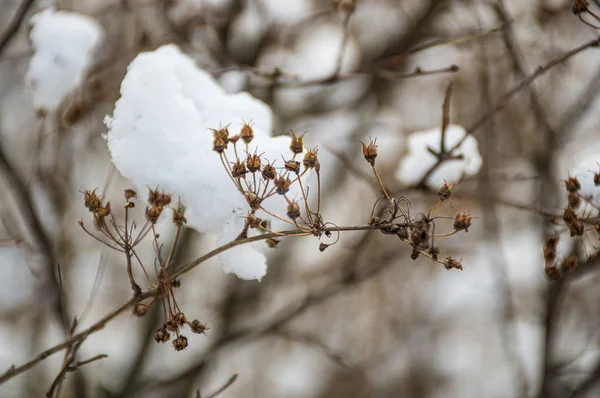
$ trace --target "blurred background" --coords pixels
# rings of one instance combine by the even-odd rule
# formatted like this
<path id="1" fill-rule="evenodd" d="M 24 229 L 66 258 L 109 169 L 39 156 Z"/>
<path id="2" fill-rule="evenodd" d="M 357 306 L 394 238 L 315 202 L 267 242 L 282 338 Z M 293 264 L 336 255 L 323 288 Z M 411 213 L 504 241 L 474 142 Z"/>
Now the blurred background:
<path id="1" fill-rule="evenodd" d="M 598 37 L 598 32 L 571 12 L 571 0 L 355 0 L 37 0 L 0 0 L 0 278 L 0 373 L 65 340 L 75 316 L 81 331 L 132 297 L 123 259 L 86 235 L 76 223 L 80 218 L 92 223 L 79 191 L 97 189 L 114 203 L 121 203 L 129 183 L 111 166 L 102 119 L 112 113 L 127 66 L 137 54 L 173 42 L 215 76 L 228 92 L 248 91 L 271 106 L 276 117 L 276 133 L 304 132 L 307 147 L 318 146 L 323 172 L 323 215 L 341 225 L 365 224 L 378 195 L 358 141 L 377 136 L 380 177 L 395 195 L 408 197 L 415 214 L 437 204 L 437 190 L 403 185 L 395 176 L 410 134 L 440 126 L 445 89 L 452 81 L 451 122 L 468 127 L 499 105 L 507 105 L 474 131 L 484 163 L 478 174 L 463 180 L 439 215 L 451 216 L 466 208 L 476 217 L 469 231 L 440 241 L 441 254 L 463 259 L 464 271 L 450 270 L 423 258 L 410 260 L 411 247 L 374 231 L 344 233 L 338 243 L 321 253 L 314 238 L 287 239 L 270 253 L 268 275 L 259 283 L 224 274 L 216 260 L 206 262 L 184 276 L 176 298 L 187 316 L 208 324 L 207 336 L 189 335 L 189 348 L 180 352 L 154 342 L 154 332 L 164 321 L 156 304 L 140 319 L 127 310 L 83 341 L 76 358 L 80 362 L 104 353 L 108 356 L 67 373 L 59 395 L 65 397 L 207 397 L 226 386 L 220 397 L 591 397 L 600 395 L 600 300 L 594 242 L 583 253 L 579 270 L 558 281 L 548 281 L 544 272 L 543 240 L 553 229 L 550 214 L 560 215 L 567 201 L 563 182 L 585 156 L 600 159 L 600 51 L 591 47 L 558 64 L 508 100 L 503 96 L 539 67 Z M 101 24 L 105 35 L 82 82 L 51 112 L 33 105 L 26 77 L 34 50 L 29 37 L 31 15 L 50 7 L 87 15 Z M 62 351 L 0 385 L 0 397 L 41 397 L 47 395 L 64 362 Z M 215 248 L 216 238 L 187 229 L 175 255 L 183 264 Z M 149 242 L 139 253 L 152 264 L 154 252 Z M 588 12 L 580 15 L 590 23 L 600 25 Z M 590 11 L 600 13 L 598 5 L 591 1 Z M 163 224 L 165 237 L 173 231 Z M 143 220 L 143 205 L 136 215 Z"/>

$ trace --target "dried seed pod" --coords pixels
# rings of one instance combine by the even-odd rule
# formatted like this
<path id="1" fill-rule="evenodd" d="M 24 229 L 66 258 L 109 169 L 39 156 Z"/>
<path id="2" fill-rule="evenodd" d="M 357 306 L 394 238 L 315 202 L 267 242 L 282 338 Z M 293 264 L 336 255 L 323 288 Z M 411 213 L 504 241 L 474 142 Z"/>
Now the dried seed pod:
<path id="1" fill-rule="evenodd" d="M 289 178 L 282 176 L 277 176 L 274 181 L 274 184 L 276 188 L 276 192 L 281 195 L 282 195 L 288 192 L 291 185 L 291 181 Z"/>
<path id="2" fill-rule="evenodd" d="M 184 314 L 180 312 L 178 313 L 176 313 L 173 317 L 173 321 L 180 326 L 183 326 L 186 322 L 187 324 L 187 320 Z"/>
<path id="3" fill-rule="evenodd" d="M 152 207 L 148 207 L 146 210 L 146 216 L 149 221 L 153 224 L 155 224 L 160 216 L 162 212 L 162 210 L 159 206 L 153 205 Z"/>
<path id="4" fill-rule="evenodd" d="M 370 140 L 369 144 L 367 145 L 366 145 L 361 141 L 363 155 L 369 164 L 373 165 L 375 164 L 375 160 L 377 156 L 377 150 L 376 139 L 374 140 Z"/>
<path id="5" fill-rule="evenodd" d="M 164 328 L 160 328 L 158 329 L 157 329 L 154 335 L 154 338 L 156 342 L 160 343 L 164 343 L 170 340 L 170 335 L 168 331 Z"/>
<path id="6" fill-rule="evenodd" d="M 239 178 L 244 177 L 247 171 L 245 164 L 239 161 L 237 161 L 232 165 L 232 169 L 231 173 L 234 178 Z"/>
<path id="7" fill-rule="evenodd" d="M 441 200 L 446 200 L 450 198 L 451 197 L 453 185 L 446 182 L 442 185 L 442 186 L 438 192 L 438 195 Z"/>
<path id="8" fill-rule="evenodd" d="M 285 169 L 292 172 L 296 174 L 298 174 L 300 170 L 300 162 L 293 160 L 287 160 L 285 163 Z"/>
<path id="9" fill-rule="evenodd" d="M 261 173 L 264 180 L 272 180 L 276 178 L 277 174 L 276 175 L 276 170 L 274 166 L 270 164 L 268 164 L 263 167 L 262 173 Z"/>
<path id="10" fill-rule="evenodd" d="M 577 208 L 580 205 L 581 201 L 580 195 L 576 192 L 570 192 L 568 196 L 568 202 L 569 206 L 573 208 Z"/>
<path id="11" fill-rule="evenodd" d="M 96 212 L 98 208 L 100 208 L 102 205 L 101 201 L 99 197 L 96 193 L 96 189 L 92 190 L 94 191 L 87 191 L 87 190 L 83 192 L 84 196 L 84 206 L 91 212 Z"/>
<path id="12" fill-rule="evenodd" d="M 164 326 L 165 329 L 171 332 L 176 332 L 179 330 L 179 326 L 174 320 L 170 320 L 166 322 Z"/>
<path id="13" fill-rule="evenodd" d="M 316 165 L 318 161 L 317 152 L 318 151 L 315 147 L 315 149 L 307 151 L 308 152 L 304 155 L 303 162 L 304 167 L 308 169 L 315 168 Z"/>
<path id="14" fill-rule="evenodd" d="M 187 223 L 187 219 L 185 218 L 184 213 L 185 209 L 181 206 L 176 209 L 173 209 L 173 214 L 172 219 L 174 224 L 179 225 L 185 224 Z"/>
<path id="15" fill-rule="evenodd" d="M 445 261 L 444 262 L 445 268 L 448 270 L 452 269 L 456 269 L 463 270 L 463 267 L 460 261 L 452 257 L 447 257 Z"/>
<path id="16" fill-rule="evenodd" d="M 287 211 L 287 216 L 294 221 L 299 217 L 300 217 L 300 208 L 297 202 L 293 201 L 288 204 Z"/>
<path id="17" fill-rule="evenodd" d="M 248 170 L 252 173 L 259 171 L 260 171 L 261 167 L 261 162 L 260 155 L 256 155 L 256 154 L 251 155 L 249 154 L 246 160 L 246 166 Z"/>
<path id="18" fill-rule="evenodd" d="M 252 192 L 248 192 L 245 196 L 247 202 L 252 210 L 256 210 L 260 207 L 261 201 L 260 197 L 259 196 Z"/>
<path id="19" fill-rule="evenodd" d="M 566 207 L 564 210 L 563 216 L 563 220 L 567 223 L 569 223 L 573 221 L 577 216 L 574 210 L 570 207 Z"/>
<path id="20" fill-rule="evenodd" d="M 131 189 L 125 189 L 124 192 L 124 196 L 127 201 L 129 201 L 129 199 L 135 198 L 137 197 L 137 193 L 133 190 Z"/>
<path id="21" fill-rule="evenodd" d="M 180 351 L 185 349 L 188 345 L 188 341 L 186 337 L 182 335 L 178 337 L 171 343 L 176 351 Z"/>
<path id="22" fill-rule="evenodd" d="M 581 187 L 580 183 L 576 177 L 569 177 L 568 179 L 563 182 L 565 182 L 565 186 L 568 192 L 572 192 L 571 193 L 579 191 Z"/>
<path id="23" fill-rule="evenodd" d="M 291 151 L 295 154 L 298 154 L 303 152 L 304 151 L 303 138 L 304 134 L 299 136 L 298 137 L 294 131 L 292 131 L 292 137 L 290 147 Z"/>
<path id="24" fill-rule="evenodd" d="M 254 137 L 254 133 L 250 123 L 244 123 L 242 127 L 241 128 L 239 136 L 240 136 L 243 141 L 247 144 L 248 144 L 252 141 Z"/>
<path id="25" fill-rule="evenodd" d="M 468 212 L 469 211 L 466 211 L 462 212 L 458 212 L 455 217 L 454 225 L 454 229 L 458 231 L 466 230 L 464 231 L 468 233 L 468 229 L 471 225 L 471 222 L 472 218 Z"/>
<path id="26" fill-rule="evenodd" d="M 571 237 L 578 236 L 582 236 L 584 233 L 584 224 L 578 219 L 574 219 L 568 226 L 569 231 Z"/>
<path id="27" fill-rule="evenodd" d="M 207 326 L 196 319 L 189 324 L 190 327 L 192 332 L 198 334 L 205 334 L 205 331 L 208 330 Z"/>
<path id="28" fill-rule="evenodd" d="M 142 303 L 137 303 L 134 308 L 134 314 L 139 317 L 146 315 L 148 308 L 148 307 L 146 304 Z"/>

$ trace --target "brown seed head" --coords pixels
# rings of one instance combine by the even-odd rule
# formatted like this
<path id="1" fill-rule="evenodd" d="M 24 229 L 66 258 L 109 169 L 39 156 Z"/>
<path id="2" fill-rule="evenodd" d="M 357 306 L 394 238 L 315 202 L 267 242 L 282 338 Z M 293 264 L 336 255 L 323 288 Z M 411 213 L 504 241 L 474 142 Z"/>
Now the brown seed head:
<path id="1" fill-rule="evenodd" d="M 171 332 L 176 332 L 179 330 L 179 326 L 175 321 L 171 319 L 165 323 L 164 328 Z"/>
<path id="2" fill-rule="evenodd" d="M 247 156 L 246 163 L 247 170 L 254 174 L 255 172 L 260 171 L 261 167 L 261 162 L 260 155 L 255 154 L 251 155 L 250 154 Z"/>
<path id="3" fill-rule="evenodd" d="M 245 121 L 240 131 L 240 136 L 245 143 L 248 144 L 253 140 L 254 134 L 253 130 L 250 124 L 251 123 L 245 123 Z"/>
<path id="4" fill-rule="evenodd" d="M 567 223 L 569 223 L 575 219 L 577 218 L 577 216 L 574 210 L 570 207 L 566 207 L 564 210 L 563 216 L 563 220 Z"/>
<path id="5" fill-rule="evenodd" d="M 192 332 L 198 334 L 205 334 L 205 331 L 209 329 L 207 326 L 196 319 L 192 321 L 189 325 L 191 329 Z"/>
<path id="6" fill-rule="evenodd" d="M 183 206 L 179 206 L 177 209 L 173 209 L 172 219 L 174 224 L 179 225 L 186 224 L 187 220 L 184 215 L 185 208 Z"/>
<path id="7" fill-rule="evenodd" d="M 574 219 L 568 226 L 569 231 L 571 237 L 578 236 L 582 236 L 584 233 L 584 224 L 578 219 Z"/>
<path id="8" fill-rule="evenodd" d="M 180 312 L 178 313 L 176 313 L 173 317 L 173 321 L 180 326 L 183 326 L 186 322 L 187 324 L 187 320 L 184 314 Z"/>
<path id="9" fill-rule="evenodd" d="M 300 162 L 293 160 L 289 160 L 285 162 L 285 169 L 292 172 L 296 174 L 298 174 L 300 170 Z"/>
<path id="10" fill-rule="evenodd" d="M 294 131 L 292 131 L 292 137 L 290 145 L 290 148 L 293 153 L 296 154 L 302 153 L 304 150 L 303 140 L 304 134 L 303 134 L 299 136 L 298 137 Z"/>
<path id="11" fill-rule="evenodd" d="M 473 217 L 471 216 L 470 215 L 468 211 L 463 211 L 465 212 L 458 212 L 455 217 L 454 225 L 454 229 L 458 231 L 466 230 L 464 231 L 468 233 L 468 229 L 471 225 L 471 221 Z"/>
<path id="12" fill-rule="evenodd" d="M 288 192 L 291 184 L 291 180 L 289 178 L 280 175 L 275 178 L 274 183 L 274 184 L 276 188 L 276 192 L 281 195 L 282 195 Z"/>
<path id="13" fill-rule="evenodd" d="M 158 191 L 158 187 L 156 190 L 149 190 L 148 203 L 152 206 L 157 206 L 161 208 L 168 206 L 171 202 L 171 194 L 164 193 L 164 190 Z"/>
<path id="14" fill-rule="evenodd" d="M 565 186 L 568 192 L 575 192 L 580 191 L 581 187 L 580 183 L 576 177 L 569 177 L 568 179 L 563 182 L 565 182 Z"/>
<path id="15" fill-rule="evenodd" d="M 226 142 L 228 141 L 229 135 L 229 131 L 227 125 L 226 127 L 217 129 L 211 129 L 213 132 L 213 136 L 214 138 L 218 138 Z"/>
<path id="16" fill-rule="evenodd" d="M 295 201 L 291 201 L 288 205 L 287 209 L 287 213 L 286 213 L 289 218 L 295 221 L 300 215 L 300 208 L 297 202 Z"/>
<path id="17" fill-rule="evenodd" d="M 172 344 L 175 350 L 178 351 L 184 350 L 188 345 L 188 341 L 186 337 L 182 335 L 181 335 L 174 340 L 173 340 Z"/>
<path id="18" fill-rule="evenodd" d="M 442 185 L 442 186 L 438 192 L 438 195 L 441 200 L 446 200 L 450 198 L 451 197 L 453 185 L 446 182 Z"/>
<path id="19" fill-rule="evenodd" d="M 370 140 L 369 144 L 367 145 L 366 145 L 361 141 L 363 155 L 369 164 L 373 165 L 375 164 L 375 160 L 377 156 L 377 150 L 376 139 L 374 140 Z"/>
<path id="20" fill-rule="evenodd" d="M 258 228 L 261 224 L 262 223 L 262 219 L 253 214 L 249 214 L 246 218 L 248 225 L 248 227 L 254 229 L 254 228 Z"/>
<path id="21" fill-rule="evenodd" d="M 262 174 L 262 176 L 264 180 L 272 180 L 276 178 L 276 170 L 274 166 L 270 164 L 268 164 L 263 167 Z"/>
<path id="22" fill-rule="evenodd" d="M 316 165 L 318 161 L 317 153 L 318 149 L 316 147 L 315 149 L 307 151 L 308 152 L 304 155 L 303 162 L 304 167 L 308 169 L 315 168 Z"/>
<path id="23" fill-rule="evenodd" d="M 83 192 L 84 196 L 84 206 L 91 212 L 95 213 L 102 205 L 101 200 L 96 193 L 96 189 L 92 190 L 94 191 L 87 191 L 87 190 Z"/>
<path id="24" fill-rule="evenodd" d="M 239 161 L 237 161 L 232 165 L 232 169 L 231 173 L 234 178 L 239 178 L 244 177 L 247 171 L 245 164 Z"/>
<path id="25" fill-rule="evenodd" d="M 220 153 L 224 152 L 227 148 L 228 141 L 217 137 L 214 137 L 213 142 L 213 151 Z"/>
<path id="26" fill-rule="evenodd" d="M 137 193 L 133 190 L 131 189 L 125 189 L 124 192 L 124 196 L 127 201 L 129 201 L 129 199 L 135 198 L 137 197 Z"/>
<path id="27" fill-rule="evenodd" d="M 259 208 L 261 203 L 261 199 L 256 194 L 252 192 L 248 192 L 245 196 L 247 202 L 252 210 L 255 210 Z"/>
<path id="28" fill-rule="evenodd" d="M 96 210 L 96 214 L 99 218 L 103 218 L 111 214 L 111 209 L 110 202 L 107 202 L 105 206 L 104 207 L 100 207 Z"/>
<path id="29" fill-rule="evenodd" d="M 456 269 L 463 270 L 463 267 L 460 261 L 452 257 L 447 257 L 445 261 L 444 262 L 445 268 L 448 270 L 452 269 Z"/>
<path id="30" fill-rule="evenodd" d="M 580 195 L 576 192 L 570 192 L 568 196 L 568 202 L 569 206 L 573 208 L 577 208 L 580 204 L 581 202 Z"/>
<path id="31" fill-rule="evenodd" d="M 155 224 L 160 216 L 162 212 L 161 208 L 155 205 L 151 206 L 153 207 L 148 207 L 146 210 L 146 216 L 148 220 L 149 221 L 153 224 Z"/>
<path id="32" fill-rule="evenodd" d="M 142 303 L 137 303 L 134 308 L 134 314 L 139 317 L 146 315 L 148 308 L 148 307 L 146 304 Z"/>
<path id="33" fill-rule="evenodd" d="M 170 340 L 170 335 L 168 331 L 164 328 L 160 328 L 158 329 L 157 329 L 154 335 L 154 338 L 156 342 L 160 343 L 164 343 Z"/>

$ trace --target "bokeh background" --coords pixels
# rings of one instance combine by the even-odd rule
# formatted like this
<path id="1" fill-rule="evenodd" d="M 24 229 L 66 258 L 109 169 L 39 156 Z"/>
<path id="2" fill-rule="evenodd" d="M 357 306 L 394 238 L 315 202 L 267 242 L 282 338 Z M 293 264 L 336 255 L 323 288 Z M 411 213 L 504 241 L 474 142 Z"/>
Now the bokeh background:
<path id="1" fill-rule="evenodd" d="M 340 225 L 365 224 L 378 195 L 357 141 L 376 136 L 379 147 L 378 167 L 383 180 L 395 195 L 408 197 L 416 214 L 436 204 L 437 192 L 403 185 L 394 178 L 409 134 L 441 125 L 445 87 L 452 81 L 451 122 L 468 127 L 504 100 L 502 96 L 542 65 L 595 38 L 600 32 L 578 20 L 567 0 L 356 0 L 143 0 L 0 0 L 0 32 L 7 32 L 22 6 L 28 6 L 24 19 L 0 53 L 0 240 L 0 372 L 29 360 L 43 350 L 63 341 L 74 316 L 82 330 L 132 297 L 123 258 L 105 249 L 79 229 L 78 219 L 90 220 L 79 191 L 96 188 L 115 204 L 130 185 L 111 165 L 102 118 L 112 113 L 128 63 L 139 53 L 173 42 L 215 76 L 229 92 L 248 91 L 271 106 L 276 116 L 276 133 L 304 132 L 307 146 L 318 146 L 324 177 L 324 216 Z M 543 240 L 553 229 L 547 213 L 558 213 L 566 201 L 563 181 L 584 156 L 600 156 L 600 51 L 592 47 L 553 67 L 521 91 L 475 132 L 484 165 L 476 176 L 463 179 L 439 214 L 450 216 L 467 208 L 475 217 L 471 230 L 441 241 L 442 252 L 461 259 L 466 269 L 449 271 L 426 259 L 410 260 L 411 248 L 379 233 L 362 231 L 343 234 L 339 242 L 321 254 L 314 238 L 287 239 L 270 255 L 268 275 L 259 283 L 224 274 L 216 260 L 208 261 L 184 276 L 176 297 L 187 315 L 209 324 L 207 336 L 191 336 L 188 349 L 180 352 L 154 342 L 153 333 L 164 321 L 157 305 L 141 319 L 127 311 L 87 338 L 78 353 L 80 362 L 103 353 L 109 356 L 66 375 L 61 397 L 205 397 L 217 391 L 236 373 L 237 379 L 220 397 L 593 397 L 600 393 L 600 299 L 593 243 L 582 256 L 581 270 L 560 281 L 548 281 L 544 273 Z M 86 14 L 102 25 L 106 35 L 82 84 L 65 99 L 57 111 L 44 114 L 33 106 L 25 76 L 33 50 L 28 36 L 30 16 L 49 7 Z M 61 351 L 0 386 L 0 397 L 43 397 L 58 374 L 65 355 Z M 217 238 L 187 229 L 176 254 L 179 262 L 191 260 L 214 248 Z M 151 265 L 154 254 L 150 242 L 140 253 Z M 163 224 L 165 237 L 173 231 Z M 600 26 L 588 13 L 585 19 Z M 593 1 L 590 10 L 600 13 Z"/>

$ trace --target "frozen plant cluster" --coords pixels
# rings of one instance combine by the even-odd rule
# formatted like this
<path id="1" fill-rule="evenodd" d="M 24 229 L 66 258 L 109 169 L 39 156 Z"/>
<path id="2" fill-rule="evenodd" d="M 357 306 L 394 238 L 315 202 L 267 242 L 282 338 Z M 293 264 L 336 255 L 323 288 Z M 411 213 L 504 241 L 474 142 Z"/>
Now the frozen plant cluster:
<path id="1" fill-rule="evenodd" d="M 30 90 L 32 101 L 36 111 L 44 113 L 55 111 L 69 94 L 80 85 L 93 59 L 94 54 L 104 39 L 104 30 L 95 20 L 87 16 L 73 12 L 57 11 L 51 7 L 34 15 L 31 20 L 32 27 L 30 37 L 34 51 L 29 64 L 26 80 Z"/>
<path id="2" fill-rule="evenodd" d="M 192 59 L 186 55 L 176 45 L 166 45 L 154 51 L 139 54 L 131 63 L 121 85 L 121 98 L 117 101 L 112 117 L 105 118 L 108 129 L 107 140 L 113 162 L 122 175 L 128 178 L 141 190 L 158 187 L 179 197 L 185 206 L 188 225 L 201 232 L 219 234 L 218 244 L 222 245 L 235 239 L 242 230 L 244 218 L 250 209 L 246 200 L 229 178 L 218 156 L 213 150 L 213 129 L 227 126 L 233 134 L 237 134 L 246 122 L 254 129 L 254 138 L 247 149 L 250 154 L 261 154 L 264 160 L 283 164 L 282 155 L 289 153 L 290 138 L 286 136 L 271 137 L 273 113 L 266 104 L 247 93 L 228 94 L 207 72 L 197 67 Z M 266 273 L 266 260 L 262 250 L 264 244 L 257 242 L 236 247 L 221 254 L 219 258 L 224 270 L 235 274 L 242 279 L 261 279 Z M 271 197 L 263 205 L 278 214 L 284 214 L 285 204 L 281 198 Z M 231 145 L 227 151 L 228 159 L 236 159 Z M 269 219 L 267 214 L 259 214 L 260 218 Z"/>

